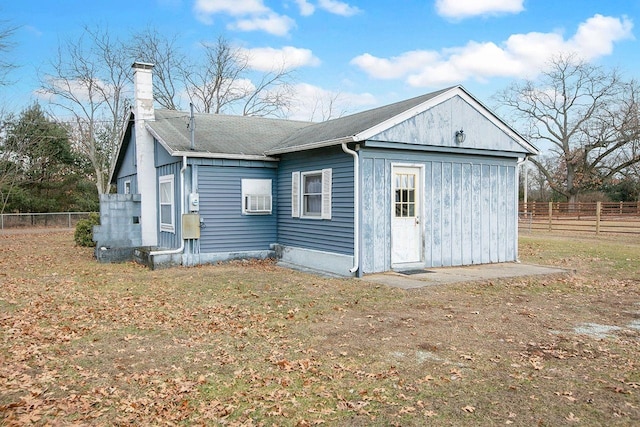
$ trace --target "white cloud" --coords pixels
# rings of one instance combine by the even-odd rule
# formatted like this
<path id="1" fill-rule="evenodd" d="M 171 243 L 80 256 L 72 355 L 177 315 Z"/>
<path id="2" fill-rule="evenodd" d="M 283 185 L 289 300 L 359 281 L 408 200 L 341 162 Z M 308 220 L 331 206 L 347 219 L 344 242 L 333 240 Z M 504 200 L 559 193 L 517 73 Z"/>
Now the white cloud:
<path id="1" fill-rule="evenodd" d="M 367 53 L 359 56 L 351 60 L 351 63 L 366 71 L 370 76 L 379 79 L 394 79 L 402 77 L 409 73 L 424 69 L 427 65 L 438 61 L 440 56 L 437 52 L 431 51 L 409 51 L 398 56 L 389 58 L 390 59 L 376 57 Z"/>
<path id="2" fill-rule="evenodd" d="M 589 59 L 606 54 L 610 54 L 613 50 L 613 43 L 618 40 L 633 38 L 632 33 L 633 24 L 626 16 L 621 19 L 596 14 L 580 25 L 577 32 L 570 42 L 575 51 L 583 52 L 583 56 Z M 589 52 L 593 55 L 589 57 Z"/>
<path id="3" fill-rule="evenodd" d="M 455 19 L 461 19 L 481 15 L 491 15 L 505 13 L 518 13 L 524 11 L 523 0 L 436 0 L 435 6 L 438 14 L 445 17 Z"/>
<path id="4" fill-rule="evenodd" d="M 595 15 L 580 24 L 575 34 L 566 40 L 561 33 L 538 33 L 514 34 L 501 43 L 471 41 L 463 46 L 443 49 L 439 51 L 428 50 L 406 52 L 392 58 L 379 58 L 367 53 L 354 58 L 351 62 L 373 78 L 380 79 L 404 79 L 408 84 L 418 87 L 431 87 L 458 83 L 472 79 L 484 81 L 494 77 L 516 78 L 533 77 L 541 70 L 552 56 L 564 53 L 574 53 L 586 60 L 592 60 L 612 53 L 614 43 L 626 39 L 633 38 L 632 29 L 634 24 L 626 17 L 618 18 Z"/>
<path id="5" fill-rule="evenodd" d="M 92 94 L 94 98 L 96 90 L 104 91 L 105 96 L 112 96 L 114 88 L 105 81 L 98 79 L 93 79 L 91 83 L 93 87 L 93 93 L 90 93 L 87 82 L 79 79 L 66 79 L 47 76 L 47 86 L 51 88 L 51 91 L 41 88 L 36 90 L 34 93 L 39 99 L 46 100 L 50 102 L 59 102 L 59 96 L 55 93 L 66 93 L 70 94 L 76 99 L 81 102 L 89 102 Z"/>
<path id="6" fill-rule="evenodd" d="M 196 0 L 194 7 L 194 11 L 198 19 L 209 26 L 213 23 L 213 15 L 220 14 L 226 15 L 236 18 L 235 22 L 228 25 L 229 29 L 244 31 L 264 31 L 268 33 L 281 36 L 286 35 L 295 24 L 295 21 L 289 17 L 284 15 L 279 15 L 265 5 L 263 0 Z"/>
<path id="7" fill-rule="evenodd" d="M 273 35 L 282 36 L 287 35 L 292 27 L 295 26 L 295 22 L 287 16 L 280 15 L 273 13 L 269 13 L 261 16 L 254 16 L 238 20 L 234 23 L 230 24 L 229 28 L 242 31 L 256 31 L 261 30 Z"/>
<path id="8" fill-rule="evenodd" d="M 221 13 L 233 16 L 241 16 L 249 14 L 260 14 L 268 12 L 269 8 L 264 5 L 263 0 L 196 0 L 194 6 L 194 10 L 198 13 L 209 15 Z"/>
<path id="9" fill-rule="evenodd" d="M 293 120 L 314 121 L 322 121 L 342 116 L 364 108 L 375 106 L 378 103 L 375 97 L 369 93 L 357 93 L 339 92 L 328 90 L 310 84 L 302 83 L 294 86 L 295 95 L 294 102 L 290 107 L 290 113 L 288 118 Z"/>
<path id="10" fill-rule="evenodd" d="M 359 8 L 340 1 L 334 0 L 319 0 L 318 7 L 333 14 L 344 16 L 352 16 L 360 12 Z"/>
<path id="11" fill-rule="evenodd" d="M 308 16 L 312 15 L 315 11 L 315 6 L 307 1 L 308 0 L 295 0 L 295 2 L 298 6 L 300 10 L 300 14 L 303 16 Z"/>
<path id="12" fill-rule="evenodd" d="M 243 49 L 244 53 L 248 59 L 250 68 L 255 70 L 268 72 L 278 69 L 283 66 L 288 70 L 308 66 L 317 66 L 321 63 L 320 59 L 313 55 L 312 51 L 308 49 L 286 46 L 279 49 L 268 47 L 261 48 Z"/>

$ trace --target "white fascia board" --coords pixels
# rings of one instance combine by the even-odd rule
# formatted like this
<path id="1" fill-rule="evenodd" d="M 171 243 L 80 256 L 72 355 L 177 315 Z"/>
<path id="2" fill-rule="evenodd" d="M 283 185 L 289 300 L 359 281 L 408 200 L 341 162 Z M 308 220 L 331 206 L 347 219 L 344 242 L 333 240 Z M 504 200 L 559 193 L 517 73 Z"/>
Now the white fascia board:
<path id="1" fill-rule="evenodd" d="M 146 130 L 152 135 L 154 139 L 158 141 L 169 154 L 173 156 L 174 150 L 169 147 L 169 146 L 159 135 L 147 122 L 145 125 Z"/>
<path id="2" fill-rule="evenodd" d="M 264 155 L 252 155 L 238 154 L 222 153 L 218 153 L 195 151 L 174 151 L 169 153 L 171 156 L 180 157 L 186 156 L 190 158 L 211 158 L 222 159 L 245 160 L 275 161 L 273 162 L 279 161 L 279 159 L 272 157 Z"/>
<path id="3" fill-rule="evenodd" d="M 264 153 L 267 155 L 271 155 L 287 153 L 305 151 L 313 149 L 322 148 L 331 146 L 340 145 L 344 143 L 354 142 L 354 137 L 352 136 L 316 142 L 284 148 L 268 150 Z"/>
<path id="4" fill-rule="evenodd" d="M 358 134 L 354 135 L 353 140 L 357 142 L 365 141 L 380 133 L 385 131 L 409 119 L 454 97 L 459 96 L 464 100 L 475 108 L 478 112 L 504 132 L 526 150 L 532 154 L 538 154 L 539 150 L 531 144 L 512 128 L 501 119 L 494 114 L 478 100 L 474 97 L 461 86 L 459 85 L 448 90 L 406 111 L 376 125 Z"/>

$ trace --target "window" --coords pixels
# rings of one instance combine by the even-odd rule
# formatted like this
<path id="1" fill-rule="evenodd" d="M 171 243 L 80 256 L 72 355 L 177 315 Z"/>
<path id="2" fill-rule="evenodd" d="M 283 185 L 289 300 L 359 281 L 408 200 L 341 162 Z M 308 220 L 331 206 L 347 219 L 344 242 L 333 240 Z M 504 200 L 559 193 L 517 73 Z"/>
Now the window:
<path id="1" fill-rule="evenodd" d="M 272 214 L 272 179 L 241 179 L 242 193 L 242 214 Z"/>
<path id="2" fill-rule="evenodd" d="M 296 217 L 326 219 L 331 219 L 331 199 L 332 177 L 332 169 L 324 169 L 320 171 L 298 172 L 292 172 L 292 217 Z"/>
<path id="3" fill-rule="evenodd" d="M 160 226 L 161 231 L 175 232 L 175 216 L 174 193 L 174 175 L 164 175 L 159 178 Z"/>
<path id="4" fill-rule="evenodd" d="M 311 172 L 313 173 L 302 173 L 302 182 L 303 196 L 302 200 L 303 206 L 302 212 L 303 216 L 320 217 L 322 212 L 322 173 Z"/>
<path id="5" fill-rule="evenodd" d="M 395 176 L 395 217 L 416 217 L 416 212 L 415 192 L 416 188 L 416 178 L 414 174 L 409 174 L 397 173 Z"/>
<path id="6" fill-rule="evenodd" d="M 131 180 L 130 182 L 129 180 L 124 182 L 124 194 L 131 194 Z"/>

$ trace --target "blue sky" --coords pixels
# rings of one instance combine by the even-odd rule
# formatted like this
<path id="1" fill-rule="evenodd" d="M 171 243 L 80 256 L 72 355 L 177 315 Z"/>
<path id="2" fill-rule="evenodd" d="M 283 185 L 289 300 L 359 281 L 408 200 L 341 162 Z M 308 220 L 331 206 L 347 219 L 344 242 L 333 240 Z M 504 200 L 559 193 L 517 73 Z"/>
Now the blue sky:
<path id="1" fill-rule="evenodd" d="M 283 59 L 296 69 L 297 104 L 291 118 L 309 119 L 317 100 L 335 98 L 339 111 L 353 112 L 400 100 L 460 83 L 488 106 L 492 106 L 491 96 L 514 79 L 536 76 L 551 55 L 571 51 L 594 63 L 621 69 L 628 78 L 640 79 L 640 48 L 636 35 L 640 12 L 640 0 L 245 0 L 23 0 L 0 2 L 0 15 L 5 23 L 19 27 L 13 39 L 15 45 L 8 55 L 10 61 L 20 67 L 11 76 L 14 84 L 0 89 L 5 108 L 19 109 L 37 99 L 38 76 L 47 72 L 47 63 L 52 59 L 60 42 L 78 37 L 84 26 L 99 26 L 122 38 L 150 26 L 170 35 L 176 35 L 182 46 L 195 54 L 200 42 L 213 41 L 221 35 L 249 52 L 255 69 L 267 69 Z"/>

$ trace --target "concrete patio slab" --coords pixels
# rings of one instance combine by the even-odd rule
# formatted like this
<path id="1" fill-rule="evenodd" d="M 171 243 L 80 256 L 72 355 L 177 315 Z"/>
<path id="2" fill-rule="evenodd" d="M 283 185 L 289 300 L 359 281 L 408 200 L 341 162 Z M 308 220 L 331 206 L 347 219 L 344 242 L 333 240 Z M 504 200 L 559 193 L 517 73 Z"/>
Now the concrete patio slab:
<path id="1" fill-rule="evenodd" d="M 504 278 L 523 277 L 557 274 L 567 274 L 572 271 L 555 267 L 518 263 L 498 263 L 468 266 L 437 268 L 431 268 L 419 271 L 397 272 L 397 271 L 363 276 L 362 280 L 373 282 L 404 289 L 414 289 L 432 285 L 458 283 L 463 282 L 485 281 Z"/>

